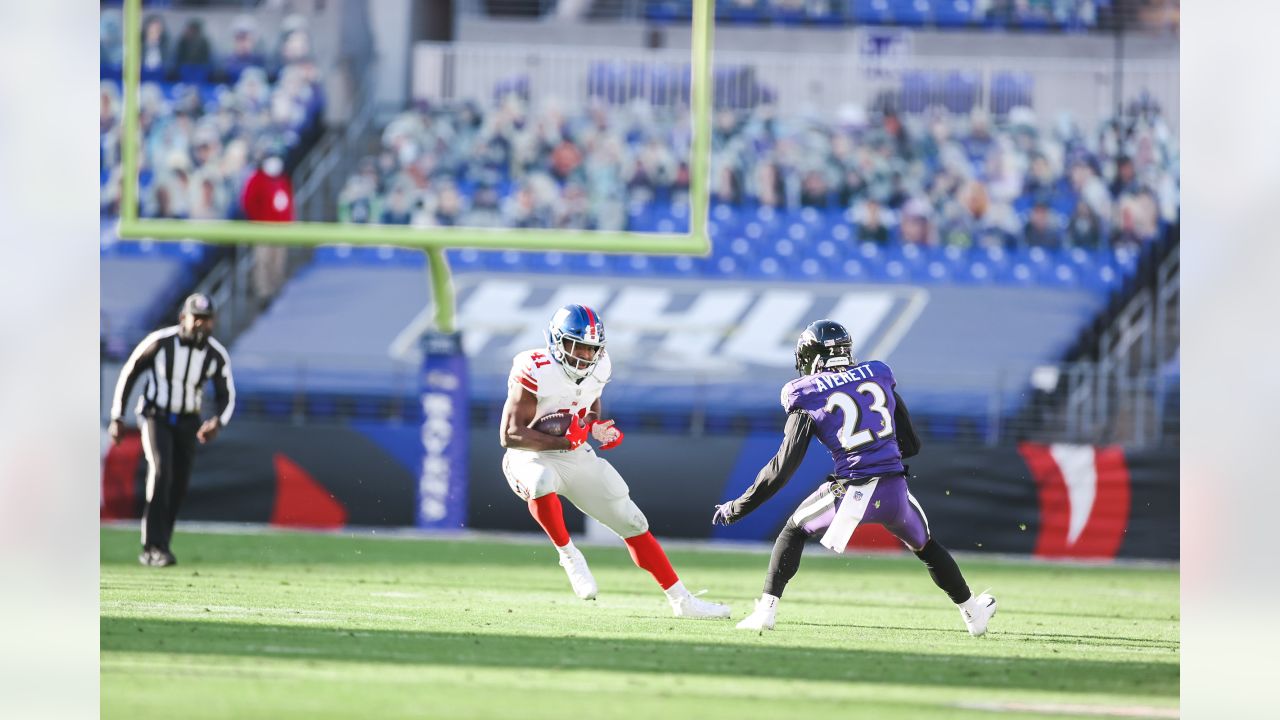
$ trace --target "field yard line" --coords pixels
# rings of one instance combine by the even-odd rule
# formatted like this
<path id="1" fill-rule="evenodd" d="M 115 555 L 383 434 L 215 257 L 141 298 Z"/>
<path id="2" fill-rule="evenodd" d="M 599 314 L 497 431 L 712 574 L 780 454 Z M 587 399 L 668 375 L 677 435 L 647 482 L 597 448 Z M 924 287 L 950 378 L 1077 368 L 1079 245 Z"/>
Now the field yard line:
<path id="1" fill-rule="evenodd" d="M 180 521 L 177 527 L 180 532 L 239 535 L 302 534 L 380 540 L 442 540 L 460 542 L 490 542 L 523 545 L 543 545 L 547 543 L 545 534 L 538 532 L 523 533 L 504 531 L 477 530 L 443 531 L 403 527 L 348 526 L 338 530 L 312 530 L 276 527 L 267 524 L 202 521 Z M 1012 554 L 960 551 L 952 550 L 952 554 L 960 558 L 1014 565 L 1058 565 L 1066 567 L 1114 567 L 1168 570 L 1179 570 L 1179 562 L 1175 560 L 1114 559 L 1110 560 L 1051 559 Z M 772 549 L 772 542 L 661 539 L 663 546 L 670 549 L 706 552 L 726 552 L 768 555 Z M 137 520 L 123 521 L 102 521 L 101 528 L 137 530 Z M 860 549 L 859 554 L 888 557 L 905 557 L 906 551 Z M 617 547 L 615 542 L 596 543 L 583 539 L 574 541 L 576 545 L 586 547 Z"/>
<path id="2" fill-rule="evenodd" d="M 1007 702 L 997 703 L 981 702 L 983 703 L 956 703 L 954 707 L 965 709 L 1001 712 L 1038 713 L 1048 715 L 1084 715 L 1104 717 L 1146 718 L 1179 718 L 1179 709 L 1136 705 L 1112 706 L 1104 705 L 1045 703 Z"/>

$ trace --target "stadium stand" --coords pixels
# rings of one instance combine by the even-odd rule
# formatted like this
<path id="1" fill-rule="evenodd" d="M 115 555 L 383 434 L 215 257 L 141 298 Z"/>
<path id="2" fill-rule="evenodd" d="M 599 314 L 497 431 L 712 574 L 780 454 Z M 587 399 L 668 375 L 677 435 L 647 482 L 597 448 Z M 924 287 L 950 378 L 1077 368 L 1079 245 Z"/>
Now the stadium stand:
<path id="1" fill-rule="evenodd" d="M 144 42 L 155 44 L 152 53 L 145 53 L 140 101 L 141 154 L 140 181 L 140 216 L 191 219 L 235 219 L 241 216 L 240 197 L 244 182 L 265 154 L 280 153 L 288 170 L 313 143 L 322 126 L 325 99 L 312 61 L 305 22 L 299 17 L 286 22 L 275 54 L 264 53 L 257 24 L 248 14 L 235 20 L 228 45 L 214 47 L 197 22 L 189 22 L 176 43 L 170 43 L 164 17 L 155 14 L 144 21 Z M 101 29 L 100 196 L 103 231 L 101 248 L 103 289 L 102 346 L 107 357 L 117 357 L 161 321 L 183 291 L 190 288 L 218 252 L 195 245 L 120 241 L 110 229 L 119 213 L 121 179 L 120 154 L 121 116 L 121 43 L 118 13 L 103 12 Z"/>
<path id="2" fill-rule="evenodd" d="M 250 14 L 236 17 L 228 44 L 215 46 L 197 20 L 188 21 L 179 40 L 171 43 L 165 17 L 156 13 L 144 19 L 144 44 L 139 122 L 143 133 L 140 162 L 141 208 L 142 216 L 207 219 L 235 217 L 239 190 L 252 167 L 267 151 L 285 154 L 288 168 L 306 150 L 320 129 L 325 100 L 313 59 L 305 19 L 295 15 L 286 20 L 274 53 L 267 53 L 256 21 Z M 102 214 L 118 216 L 121 100 L 120 91 L 122 52 L 118 13 L 103 12 L 101 23 L 100 65 L 101 69 L 100 148 Z"/>
<path id="3" fill-rule="evenodd" d="M 927 94 L 939 101 L 914 115 L 884 108 L 868 113 L 853 107 L 834 120 L 779 115 L 769 106 L 721 111 L 717 116 L 712 165 L 713 206 L 709 228 L 716 249 L 713 259 L 682 264 L 633 258 L 559 260 L 545 256 L 508 264 L 501 254 L 456 253 L 459 268 L 497 270 L 538 268 L 626 274 L 813 279 L 836 278 L 1112 287 L 1133 264 L 1137 251 L 1178 218 L 1177 145 L 1154 103 L 1134 102 L 1130 113 L 1085 133 L 1065 119 L 1043 131 L 1033 111 L 1019 103 L 999 118 L 955 99 L 965 80 L 952 78 L 957 83 Z M 616 106 L 607 102 L 567 115 L 553 104 L 535 114 L 514 95 L 506 95 L 486 113 L 474 102 L 403 113 L 385 127 L 380 155 L 366 159 L 341 193 L 339 216 L 344 221 L 400 224 L 621 229 L 643 232 L 680 232 L 688 229 L 686 147 L 681 114 L 654 109 L 641 101 Z M 1010 76 L 995 103 L 1020 102 L 1030 90 Z M 904 76 L 904 99 L 915 80 Z"/>
<path id="4" fill-rule="evenodd" d="M 991 107 L 978 107 L 971 79 L 959 74 L 904 74 L 899 95 L 872 109 L 846 108 L 834 118 L 781 115 L 757 92 L 751 102 L 719 102 L 713 141 L 712 257 L 704 258 L 453 250 L 448 255 L 460 282 L 460 316 L 471 346 L 474 413 L 496 414 L 505 391 L 505 364 L 517 342 L 468 303 L 490 282 L 522 289 L 516 305 L 555 295 L 557 287 L 603 282 L 613 289 L 691 283 L 701 288 L 833 288 L 832 293 L 887 293 L 904 286 L 927 287 L 928 300 L 893 353 L 894 365 L 912 377 L 912 406 L 933 436 L 983 437 L 989 423 L 1020 412 L 1033 367 L 1058 361 L 1136 268 L 1142 250 L 1178 219 L 1177 144 L 1155 104 L 1140 96 L 1122 116 L 1085 132 L 1065 118 L 1045 125 L 1030 107 L 1035 94 L 1028 78 L 1009 73 L 992 84 Z M 531 112 L 518 81 L 505 81 L 491 106 L 470 102 L 424 107 L 397 115 L 382 132 L 380 153 L 364 160 L 339 197 L 339 218 L 346 222 L 507 227 L 552 227 L 667 232 L 688 230 L 686 114 L 656 105 L 644 91 L 662 79 L 640 65 L 595 64 L 586 79 L 596 102 L 575 112 L 551 102 Z M 421 253 L 398 248 L 322 247 L 236 346 L 242 390 L 251 413 L 415 419 L 415 349 L 396 346 L 427 301 Z M 766 365 L 732 365 L 713 380 L 704 371 L 676 381 L 617 349 L 627 380 L 613 397 L 613 413 L 646 427 L 685 431 L 696 421 L 707 431 L 773 428 L 777 418 L 771 397 L 745 388 L 781 383 L 788 373 Z M 814 313 L 833 307 L 819 292 L 809 306 Z M 610 326 L 623 334 L 636 332 L 623 316 Z M 992 333 L 981 319 L 997 317 L 1006 332 Z M 885 327 L 901 319 L 896 309 L 886 316 Z M 616 295 L 599 302 L 606 316 Z M 721 68 L 721 83 L 735 71 Z"/>

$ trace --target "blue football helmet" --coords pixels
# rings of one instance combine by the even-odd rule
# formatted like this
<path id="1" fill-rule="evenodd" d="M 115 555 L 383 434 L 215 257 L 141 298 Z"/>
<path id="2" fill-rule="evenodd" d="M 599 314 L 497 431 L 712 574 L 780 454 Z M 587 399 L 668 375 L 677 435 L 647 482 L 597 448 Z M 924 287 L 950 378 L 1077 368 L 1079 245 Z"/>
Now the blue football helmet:
<path id="1" fill-rule="evenodd" d="M 546 338 L 549 352 L 569 377 L 576 381 L 586 378 L 592 373 L 605 351 L 605 339 L 604 328 L 599 315 L 589 307 L 576 304 L 570 304 L 558 309 L 551 319 L 546 332 Z"/>

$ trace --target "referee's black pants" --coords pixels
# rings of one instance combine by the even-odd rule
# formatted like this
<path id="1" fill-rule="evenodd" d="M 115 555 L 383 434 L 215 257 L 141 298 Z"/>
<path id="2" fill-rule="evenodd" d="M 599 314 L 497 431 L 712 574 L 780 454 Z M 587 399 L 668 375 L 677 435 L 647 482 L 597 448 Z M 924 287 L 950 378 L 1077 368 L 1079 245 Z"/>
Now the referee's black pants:
<path id="1" fill-rule="evenodd" d="M 179 509 L 189 485 L 197 440 L 196 435 L 202 421 L 198 414 L 164 415 L 141 418 L 140 429 L 144 453 L 149 463 L 142 526 L 142 543 L 143 547 L 169 551 L 174 526 Z"/>

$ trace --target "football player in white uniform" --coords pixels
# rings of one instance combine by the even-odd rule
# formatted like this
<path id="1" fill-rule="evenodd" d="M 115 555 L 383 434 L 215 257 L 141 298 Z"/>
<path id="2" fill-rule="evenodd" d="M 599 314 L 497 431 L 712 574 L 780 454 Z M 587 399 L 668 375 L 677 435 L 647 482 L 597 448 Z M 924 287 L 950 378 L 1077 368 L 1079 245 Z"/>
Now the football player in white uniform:
<path id="1" fill-rule="evenodd" d="M 647 518 L 630 498 L 627 484 L 609 462 L 597 456 L 587 438 L 593 438 L 604 451 L 620 445 L 624 434 L 609 420 L 600 419 L 600 396 L 611 375 L 611 362 L 605 350 L 604 329 L 598 314 L 583 305 L 568 305 L 555 312 L 547 331 L 547 346 L 515 355 L 500 427 L 500 442 L 506 449 L 502 468 L 512 490 L 528 503 L 529 511 L 556 547 L 575 594 L 582 599 L 595 599 L 598 588 L 581 551 L 575 547 L 564 524 L 560 495 L 569 499 L 575 506 L 623 538 L 636 565 L 650 573 L 665 592 L 675 616 L 693 618 L 727 618 L 731 612 L 727 606 L 698 599 L 682 584 L 657 539 L 649 532 Z M 538 430 L 533 426 L 548 415 L 557 416 L 567 428 L 552 427 L 552 418 Z"/>

